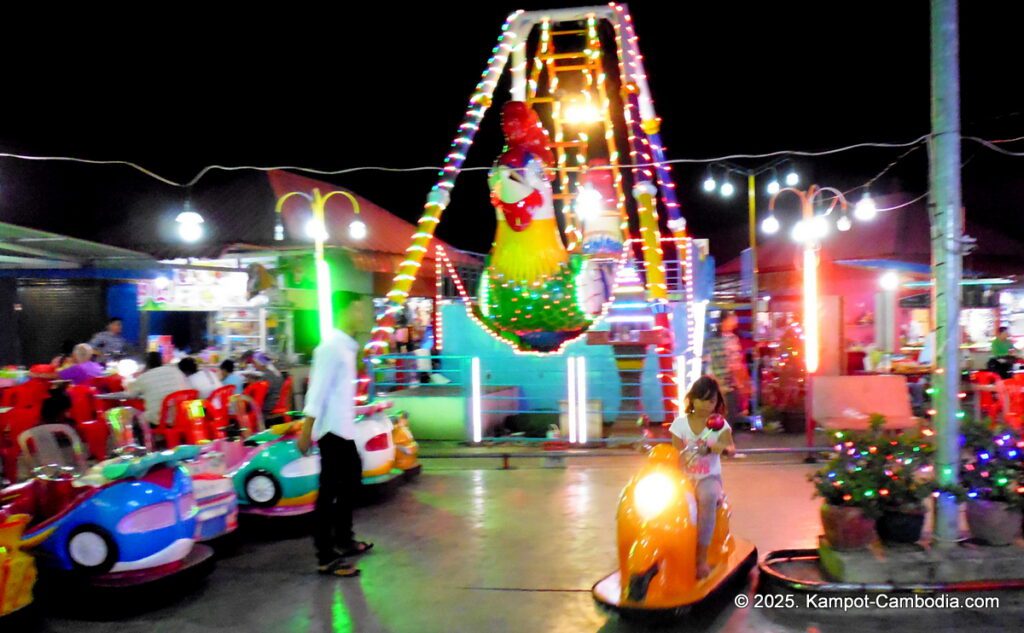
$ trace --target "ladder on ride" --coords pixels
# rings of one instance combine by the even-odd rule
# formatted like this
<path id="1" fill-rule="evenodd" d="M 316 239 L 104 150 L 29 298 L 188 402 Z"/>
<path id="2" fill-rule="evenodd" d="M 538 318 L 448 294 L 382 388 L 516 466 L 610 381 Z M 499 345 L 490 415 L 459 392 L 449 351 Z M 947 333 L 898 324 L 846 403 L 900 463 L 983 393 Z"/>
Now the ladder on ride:
<path id="1" fill-rule="evenodd" d="M 552 148 L 556 155 L 557 192 L 553 197 L 564 220 L 567 250 L 577 252 L 582 243 L 582 227 L 573 206 L 580 183 L 579 176 L 586 170 L 588 157 L 593 142 L 587 128 L 600 125 L 614 179 L 619 212 L 624 224 L 628 222 L 613 121 L 607 91 L 602 48 L 595 20 L 588 20 L 585 28 L 556 29 L 549 20 L 544 20 L 527 86 L 527 103 L 536 109 L 538 105 L 550 105 L 553 136 Z M 574 46 L 556 47 L 556 40 L 561 43 L 574 42 Z M 546 78 L 546 91 L 540 92 L 542 75 Z M 567 129 L 576 132 L 567 138 Z"/>

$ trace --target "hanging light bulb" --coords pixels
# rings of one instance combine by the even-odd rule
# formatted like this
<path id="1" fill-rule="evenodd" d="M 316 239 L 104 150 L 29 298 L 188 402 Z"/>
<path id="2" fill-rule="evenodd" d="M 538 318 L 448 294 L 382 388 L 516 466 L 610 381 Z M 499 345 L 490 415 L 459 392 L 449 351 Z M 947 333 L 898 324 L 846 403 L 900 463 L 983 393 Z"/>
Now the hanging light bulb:
<path id="1" fill-rule="evenodd" d="M 852 222 L 846 214 L 843 214 L 837 221 L 836 226 L 839 231 L 844 232 L 850 230 L 852 226 Z"/>
<path id="2" fill-rule="evenodd" d="M 780 190 L 780 185 L 777 178 L 773 178 L 768 184 L 766 188 L 768 194 L 773 195 L 777 194 Z"/>
<path id="3" fill-rule="evenodd" d="M 721 195 L 727 198 L 732 196 L 735 191 L 735 187 L 727 179 L 722 185 L 720 191 Z"/>
<path id="4" fill-rule="evenodd" d="M 203 234 L 203 226 L 204 220 L 202 216 L 191 209 L 190 200 L 186 199 L 183 211 L 176 216 L 175 220 L 178 225 L 179 235 L 184 242 L 193 243 L 202 238 Z"/>
<path id="5" fill-rule="evenodd" d="M 710 193 L 715 191 L 717 184 L 714 178 L 709 174 L 703 182 L 704 191 Z"/>
<path id="6" fill-rule="evenodd" d="M 799 176 L 792 167 L 785 178 L 786 185 L 791 187 L 796 186 L 799 182 Z"/>
<path id="7" fill-rule="evenodd" d="M 861 221 L 869 221 L 874 219 L 877 214 L 877 208 L 873 200 L 868 192 L 866 192 L 861 199 L 855 206 L 854 214 L 855 218 Z"/>
<path id="8" fill-rule="evenodd" d="M 777 218 L 773 214 L 769 214 L 762 222 L 761 227 L 763 232 L 770 235 L 777 233 L 780 228 L 780 224 Z"/>
<path id="9" fill-rule="evenodd" d="M 367 226 L 360 220 L 356 219 L 351 222 L 349 226 L 349 234 L 351 238 L 358 240 L 365 238 L 367 234 Z"/>

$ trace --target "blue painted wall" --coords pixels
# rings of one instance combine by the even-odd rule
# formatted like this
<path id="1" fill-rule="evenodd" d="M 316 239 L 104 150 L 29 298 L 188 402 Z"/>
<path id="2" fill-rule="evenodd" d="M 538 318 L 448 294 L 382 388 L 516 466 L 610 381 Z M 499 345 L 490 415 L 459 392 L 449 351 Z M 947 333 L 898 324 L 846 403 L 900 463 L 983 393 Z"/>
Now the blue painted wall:
<path id="1" fill-rule="evenodd" d="M 601 399 L 604 421 L 611 422 L 618 416 L 621 404 L 621 384 L 610 346 L 590 346 L 582 337 L 568 345 L 563 354 L 538 356 L 515 354 L 510 347 L 496 340 L 467 316 L 463 304 L 441 305 L 444 347 L 441 373 L 457 384 L 465 384 L 468 390 L 468 362 L 459 357 L 480 357 L 482 385 L 508 385 L 520 387 L 524 396 L 521 405 L 524 411 L 558 412 L 560 401 L 567 399 L 567 356 L 582 356 L 586 358 L 588 399 Z M 663 418 L 664 412 L 657 376 L 657 359 L 649 351 L 644 365 L 642 399 L 645 411 L 655 419 Z"/>
<path id="2" fill-rule="evenodd" d="M 137 306 L 137 285 L 133 283 L 121 283 L 110 285 L 107 290 L 107 317 L 117 316 L 123 319 L 123 337 L 129 341 L 138 342 L 140 334 L 140 313 Z"/>

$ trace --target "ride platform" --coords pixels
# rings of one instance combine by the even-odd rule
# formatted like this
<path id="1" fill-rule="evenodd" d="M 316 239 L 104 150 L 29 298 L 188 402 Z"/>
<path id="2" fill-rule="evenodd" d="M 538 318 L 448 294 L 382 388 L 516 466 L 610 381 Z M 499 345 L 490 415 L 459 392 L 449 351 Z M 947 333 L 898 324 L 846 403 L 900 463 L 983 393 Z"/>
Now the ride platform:
<path id="1" fill-rule="evenodd" d="M 646 606 L 623 603 L 621 577 L 618 570 L 607 576 L 593 586 L 592 595 L 599 605 L 628 619 L 639 619 L 660 620 L 684 616 L 695 607 L 712 598 L 745 579 L 757 561 L 757 550 L 753 543 L 734 536 L 735 545 L 733 550 L 725 564 L 717 566 L 707 578 L 697 584 L 686 600 L 675 605 L 661 606 Z"/>

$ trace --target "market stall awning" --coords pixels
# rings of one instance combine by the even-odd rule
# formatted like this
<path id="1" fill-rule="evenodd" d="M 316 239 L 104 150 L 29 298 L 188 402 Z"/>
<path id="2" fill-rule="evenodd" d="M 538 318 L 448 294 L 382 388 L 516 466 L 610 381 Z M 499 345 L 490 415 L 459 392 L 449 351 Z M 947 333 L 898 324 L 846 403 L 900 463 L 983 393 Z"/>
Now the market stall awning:
<path id="1" fill-rule="evenodd" d="M 73 269 L 90 267 L 97 268 L 133 268 L 142 265 L 151 265 L 156 262 L 151 256 L 131 250 L 6 223 L 0 223 L 0 269 Z"/>

